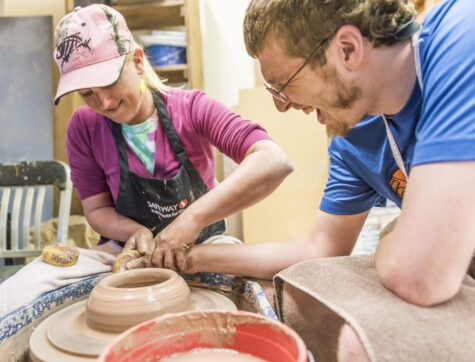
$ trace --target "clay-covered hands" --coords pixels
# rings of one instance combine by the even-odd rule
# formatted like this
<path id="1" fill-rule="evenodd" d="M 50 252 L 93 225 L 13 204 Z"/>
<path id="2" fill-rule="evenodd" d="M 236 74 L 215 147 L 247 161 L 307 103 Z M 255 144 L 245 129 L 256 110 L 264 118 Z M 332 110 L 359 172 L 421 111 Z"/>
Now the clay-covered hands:
<path id="1" fill-rule="evenodd" d="M 153 240 L 153 235 L 151 231 L 146 226 L 142 226 L 128 239 L 120 255 L 133 255 L 125 252 L 136 250 L 140 253 L 125 265 L 125 270 L 132 269 L 142 268 L 146 267 L 145 258 L 144 256 L 149 246 Z M 120 266 L 121 270 L 123 270 L 124 266 Z"/>
<path id="2" fill-rule="evenodd" d="M 153 239 L 153 235 L 151 231 L 147 227 L 143 226 L 137 230 L 127 241 L 124 247 L 123 251 L 130 250 L 135 250 L 139 251 L 143 256 L 145 253 Z"/>
<path id="3" fill-rule="evenodd" d="M 179 217 L 164 229 L 154 238 L 149 230 L 145 228 L 139 230 L 132 235 L 125 245 L 124 250 L 138 250 L 142 256 L 127 263 L 126 268 L 131 269 L 150 267 L 166 268 L 174 270 L 179 269 L 182 271 L 187 271 L 186 256 L 188 250 L 193 244 L 201 232 L 201 228 L 191 220 L 184 217 Z"/>

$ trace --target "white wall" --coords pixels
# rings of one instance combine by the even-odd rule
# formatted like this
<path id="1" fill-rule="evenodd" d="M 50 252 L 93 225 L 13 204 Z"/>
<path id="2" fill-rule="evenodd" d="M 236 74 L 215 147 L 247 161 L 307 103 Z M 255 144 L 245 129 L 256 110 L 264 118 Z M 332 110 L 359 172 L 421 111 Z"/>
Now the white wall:
<path id="1" fill-rule="evenodd" d="M 239 100 L 239 90 L 255 87 L 255 71 L 253 59 L 247 53 L 245 49 L 242 32 L 242 23 L 249 0 L 202 0 L 200 4 L 201 29 L 202 33 L 204 88 L 209 95 L 230 107 L 238 106 Z"/>

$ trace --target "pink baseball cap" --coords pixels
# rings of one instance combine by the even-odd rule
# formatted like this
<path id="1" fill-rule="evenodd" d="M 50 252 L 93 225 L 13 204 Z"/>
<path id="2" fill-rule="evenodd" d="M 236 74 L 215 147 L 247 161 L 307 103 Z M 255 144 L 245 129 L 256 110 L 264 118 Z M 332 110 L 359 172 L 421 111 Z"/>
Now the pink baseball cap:
<path id="1" fill-rule="evenodd" d="M 54 102 L 56 106 L 61 97 L 69 93 L 80 89 L 107 86 L 116 82 L 120 75 L 127 54 L 135 49 L 136 45 L 132 35 L 127 26 L 124 17 L 116 10 L 105 5 L 94 4 L 82 8 L 78 7 L 64 17 L 57 26 L 55 33 L 56 43 L 54 57 L 61 75 Z"/>

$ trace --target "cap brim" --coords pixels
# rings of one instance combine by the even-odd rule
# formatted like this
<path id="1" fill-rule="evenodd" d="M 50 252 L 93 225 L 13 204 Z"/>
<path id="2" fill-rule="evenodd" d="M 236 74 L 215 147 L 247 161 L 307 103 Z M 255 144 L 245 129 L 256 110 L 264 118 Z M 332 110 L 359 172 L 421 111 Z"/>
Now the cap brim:
<path id="1" fill-rule="evenodd" d="M 61 97 L 69 93 L 82 89 L 108 86 L 116 82 L 120 76 L 123 65 L 125 61 L 126 55 L 122 55 L 122 56 L 114 58 L 77 69 L 61 76 L 54 101 L 55 106 L 59 103 Z"/>

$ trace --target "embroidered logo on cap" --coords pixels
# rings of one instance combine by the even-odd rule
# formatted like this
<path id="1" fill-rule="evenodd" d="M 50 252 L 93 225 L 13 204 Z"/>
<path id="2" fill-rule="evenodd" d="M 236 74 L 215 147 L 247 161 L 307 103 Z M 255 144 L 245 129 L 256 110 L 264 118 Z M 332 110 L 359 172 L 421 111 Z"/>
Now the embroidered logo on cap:
<path id="1" fill-rule="evenodd" d="M 70 59 L 71 53 L 77 52 L 80 57 L 81 53 L 81 48 L 87 49 L 88 51 L 92 53 L 92 49 L 90 48 L 89 43 L 91 39 L 84 39 L 81 37 L 79 31 L 77 33 L 64 37 L 60 42 L 57 48 L 56 55 L 56 59 L 62 59 L 61 68 L 62 68 L 65 62 L 68 63 Z"/>

